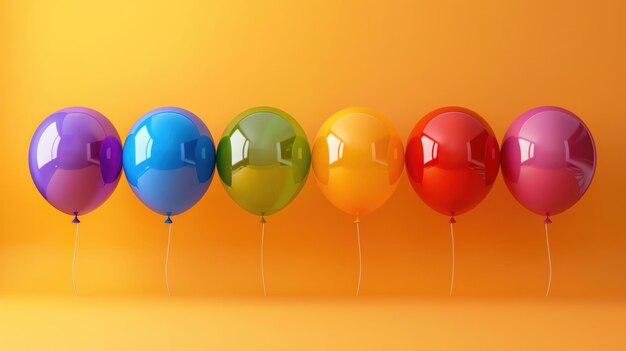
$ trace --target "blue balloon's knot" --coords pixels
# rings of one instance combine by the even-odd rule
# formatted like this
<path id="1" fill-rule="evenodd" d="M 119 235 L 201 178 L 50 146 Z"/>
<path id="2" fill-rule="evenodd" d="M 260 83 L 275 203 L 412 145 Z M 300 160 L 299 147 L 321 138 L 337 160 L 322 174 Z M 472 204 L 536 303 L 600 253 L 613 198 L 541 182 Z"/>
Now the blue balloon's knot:
<path id="1" fill-rule="evenodd" d="M 169 224 L 173 223 L 173 222 L 170 217 L 171 216 L 171 212 L 168 212 L 166 213 L 167 217 L 164 223 Z"/>
<path id="2" fill-rule="evenodd" d="M 80 220 L 78 218 L 78 212 L 74 212 L 74 217 L 72 221 L 72 223 L 76 223 L 76 224 L 80 223 Z"/>

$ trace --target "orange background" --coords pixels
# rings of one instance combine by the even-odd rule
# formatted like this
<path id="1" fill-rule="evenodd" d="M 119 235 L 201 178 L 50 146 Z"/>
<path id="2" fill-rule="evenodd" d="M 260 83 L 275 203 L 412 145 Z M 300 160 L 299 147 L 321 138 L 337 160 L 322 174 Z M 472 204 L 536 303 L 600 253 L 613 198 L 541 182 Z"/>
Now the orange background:
<path id="1" fill-rule="evenodd" d="M 626 166 L 622 132 L 626 129 L 623 107 L 626 76 L 626 5 L 619 1 L 321 1 L 133 1 L 0 1 L 0 111 L 1 121 L 0 296 L 67 296 L 71 294 L 70 266 L 74 231 L 69 217 L 56 211 L 39 195 L 28 174 L 27 153 L 30 139 L 40 120 L 62 107 L 80 105 L 94 108 L 110 118 L 123 139 L 135 120 L 152 108 L 169 105 L 184 107 L 201 117 L 216 138 L 234 115 L 257 105 L 275 106 L 295 116 L 312 140 L 321 124 L 336 111 L 349 106 L 367 106 L 388 115 L 404 140 L 422 115 L 444 105 L 460 105 L 476 111 L 490 123 L 499 139 L 513 119 L 531 107 L 548 104 L 565 107 L 581 116 L 594 135 L 598 153 L 598 170 L 588 193 L 574 208 L 553 218 L 551 239 L 554 269 L 553 296 L 620 301 L 626 296 L 626 238 L 622 224 Z M 311 173 L 303 191 L 286 209 L 269 218 L 266 230 L 266 280 L 271 297 L 350 297 L 354 292 L 358 270 L 355 229 L 351 217 L 337 210 L 322 196 Z M 508 192 L 500 176 L 491 193 L 476 209 L 458 218 L 455 295 L 459 297 L 542 297 L 547 281 L 547 261 L 542 219 L 521 207 Z M 366 297 L 446 297 L 449 288 L 450 240 L 447 219 L 421 203 L 404 174 L 395 193 L 381 209 L 361 219 L 364 271 L 361 293 Z M 255 297 L 262 294 L 259 267 L 260 223 L 230 200 L 216 177 L 202 201 L 174 221 L 169 281 L 176 296 Z M 77 274 L 81 297 L 164 296 L 163 268 L 167 230 L 162 218 L 141 205 L 123 178 L 113 196 L 100 208 L 82 218 Z"/>

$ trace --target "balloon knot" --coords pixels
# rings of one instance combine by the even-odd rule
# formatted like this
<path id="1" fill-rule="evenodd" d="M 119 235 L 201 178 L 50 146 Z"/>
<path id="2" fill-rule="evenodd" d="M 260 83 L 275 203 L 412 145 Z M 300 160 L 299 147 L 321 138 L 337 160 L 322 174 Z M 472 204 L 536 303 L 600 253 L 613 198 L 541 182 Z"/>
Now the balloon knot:
<path id="1" fill-rule="evenodd" d="M 78 212 L 74 212 L 74 217 L 72 221 L 72 223 L 76 223 L 76 224 L 80 223 L 80 220 L 78 218 Z"/>
<path id="2" fill-rule="evenodd" d="M 449 222 L 451 224 L 455 224 L 456 222 L 455 218 L 453 217 L 455 216 L 451 216 Z"/>
<path id="3" fill-rule="evenodd" d="M 259 223 L 263 223 L 261 224 L 267 223 L 266 219 L 265 219 L 264 215 L 261 215 L 261 217 Z"/>
<path id="4" fill-rule="evenodd" d="M 550 219 L 549 215 L 546 215 L 546 217 L 544 221 L 545 224 L 552 224 L 552 220 Z"/>
<path id="5" fill-rule="evenodd" d="M 360 217 L 357 215 L 354 221 L 354 223 L 360 223 Z"/>
<path id="6" fill-rule="evenodd" d="M 167 212 L 166 214 L 167 216 L 166 220 L 163 222 L 167 224 L 172 224 L 173 222 L 170 217 L 171 216 L 171 212 Z"/>

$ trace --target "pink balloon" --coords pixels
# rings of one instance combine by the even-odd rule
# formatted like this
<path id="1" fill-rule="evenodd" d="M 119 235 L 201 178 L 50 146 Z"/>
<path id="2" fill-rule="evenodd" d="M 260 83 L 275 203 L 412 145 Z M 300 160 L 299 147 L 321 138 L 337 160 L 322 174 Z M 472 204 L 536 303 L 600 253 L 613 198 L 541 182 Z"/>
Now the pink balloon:
<path id="1" fill-rule="evenodd" d="M 545 106 L 529 110 L 516 119 L 507 130 L 503 140 L 501 152 L 501 168 L 506 185 L 515 198 L 526 208 L 538 214 L 548 216 L 557 214 L 566 210 L 572 206 L 584 195 L 592 180 L 596 167 L 596 149 L 591 133 L 582 120 L 571 112 L 559 107 Z"/>

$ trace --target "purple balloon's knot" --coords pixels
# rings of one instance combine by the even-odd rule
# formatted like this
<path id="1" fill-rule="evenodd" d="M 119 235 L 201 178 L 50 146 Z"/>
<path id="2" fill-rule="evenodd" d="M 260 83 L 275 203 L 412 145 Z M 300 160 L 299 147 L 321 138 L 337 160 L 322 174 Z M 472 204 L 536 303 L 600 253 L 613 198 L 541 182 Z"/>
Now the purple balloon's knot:
<path id="1" fill-rule="evenodd" d="M 167 224 L 172 224 L 173 222 L 170 217 L 171 216 L 171 212 L 167 212 L 166 214 L 167 216 L 166 220 L 163 222 Z"/>
<path id="2" fill-rule="evenodd" d="M 552 224 L 552 220 L 550 219 L 549 215 L 546 215 L 546 217 L 544 221 L 545 224 Z"/>
<path id="3" fill-rule="evenodd" d="M 263 214 L 260 219 L 259 223 L 262 223 L 263 224 L 268 222 L 266 220 Z"/>
<path id="4" fill-rule="evenodd" d="M 455 216 L 451 216 L 449 222 L 451 224 L 455 224 L 456 222 L 455 218 L 453 217 Z"/>
<path id="5" fill-rule="evenodd" d="M 74 212 L 74 217 L 72 221 L 72 223 L 76 223 L 76 224 L 80 223 L 80 220 L 78 218 L 78 212 Z"/>

